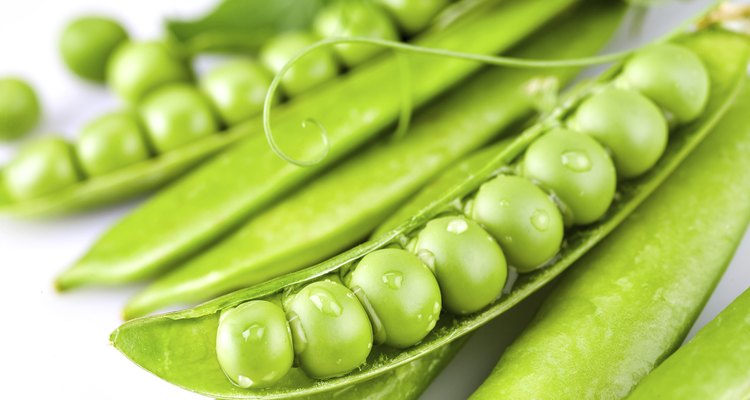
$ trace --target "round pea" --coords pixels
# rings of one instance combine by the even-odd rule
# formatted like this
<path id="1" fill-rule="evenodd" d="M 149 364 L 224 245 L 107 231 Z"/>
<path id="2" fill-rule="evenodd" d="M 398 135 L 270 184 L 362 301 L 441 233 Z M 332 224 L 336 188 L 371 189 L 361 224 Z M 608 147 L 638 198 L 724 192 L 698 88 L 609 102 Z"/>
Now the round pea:
<path id="1" fill-rule="evenodd" d="M 190 73 L 186 63 L 182 60 L 165 44 L 161 42 L 125 42 L 116 49 L 107 65 L 107 82 L 120 97 L 129 102 L 136 103 L 142 99 L 147 93 L 160 86 L 170 83 L 190 80 Z"/>
<path id="2" fill-rule="evenodd" d="M 449 0 L 378 0 L 378 3 L 382 5 L 392 15 L 404 32 L 411 34 L 417 33 L 425 29 L 436 15 L 447 6 Z"/>
<path id="3" fill-rule="evenodd" d="M 26 200 L 46 195 L 76 183 L 81 177 L 75 163 L 72 146 L 63 139 L 55 136 L 47 136 L 31 142 L 21 149 L 6 167 L 4 173 L 7 192 L 14 199 L 18 201 Z"/>
<path id="4" fill-rule="evenodd" d="M 81 78 L 96 82 L 104 82 L 106 75 L 106 68 L 108 60 L 117 46 L 128 39 L 128 35 L 124 28 L 117 22 L 109 18 L 94 16 L 86 16 L 71 21 L 63 31 L 60 41 L 60 50 L 63 60 L 70 70 Z"/>
<path id="5" fill-rule="evenodd" d="M 341 284 L 328 281 L 319 281 L 308 285 L 301 290 L 286 304 L 287 314 L 290 323 L 295 350 L 299 363 L 305 372 L 315 378 L 327 378 L 344 375 L 364 363 L 371 350 L 373 341 L 371 324 L 364 309 L 352 292 Z"/>
<path id="6" fill-rule="evenodd" d="M 159 153 L 163 153 L 219 131 L 218 122 L 208 102 L 196 88 L 188 84 L 172 84 L 156 90 L 144 99 L 140 108 L 141 117 L 151 142 Z"/>
<path id="7" fill-rule="evenodd" d="M 442 294 L 443 306 L 455 314 L 467 314 L 480 310 L 494 301 L 501 293 L 507 278 L 507 267 L 503 252 L 495 240 L 475 222 L 460 216 L 452 216 L 435 219 L 427 223 L 409 247 L 415 253 L 434 269 Z"/>
<path id="8" fill-rule="evenodd" d="M 678 123 L 688 122 L 698 117 L 704 109 L 707 103 L 710 84 L 707 71 L 700 58 L 691 51 L 681 46 L 672 44 L 659 44 L 647 48 L 639 52 L 626 62 L 621 75 L 618 79 L 619 84 L 639 91 L 673 116 Z"/>
<path id="9" fill-rule="evenodd" d="M 321 36 L 327 38 L 355 36 L 391 40 L 398 40 L 399 36 L 391 20 L 384 10 L 371 3 L 358 1 L 340 1 L 331 4 L 318 13 L 314 22 L 314 28 L 316 33 Z M 360 64 L 384 49 L 379 46 L 351 43 L 353 44 L 339 44 L 334 46 L 335 52 L 344 63 L 350 67 Z"/>
<path id="10" fill-rule="evenodd" d="M 149 151 L 143 133 L 136 116 L 128 112 L 116 112 L 101 116 L 84 127 L 79 136 L 76 144 L 76 148 L 81 167 L 88 176 L 99 176 L 149 158 Z"/>
<path id="11" fill-rule="evenodd" d="M 292 367 L 294 356 L 291 334 L 284 311 L 278 306 L 265 300 L 254 300 L 222 312 L 219 321 L 216 340 L 216 352 L 219 363 L 226 376 L 236 385 L 243 388 L 260 388 L 270 386 L 282 378 Z"/>
<path id="12" fill-rule="evenodd" d="M 200 81 L 200 85 L 203 91 L 212 102 L 224 122 L 229 125 L 234 125 L 258 114 L 262 111 L 266 95 L 272 79 L 270 72 L 256 62 L 245 59 L 238 59 L 226 63 L 210 71 Z"/>
<path id="13" fill-rule="evenodd" d="M 655 165 L 665 150 L 668 136 L 667 121 L 655 104 L 638 92 L 613 88 L 607 88 L 585 100 L 578 108 L 575 114 L 568 124 L 570 128 L 578 132 L 588 134 L 610 149 L 618 175 L 623 178 L 635 177 L 645 172 Z"/>
<path id="14" fill-rule="evenodd" d="M 560 248 L 564 233 L 564 226 L 561 213 L 555 204 L 546 193 L 528 180 L 522 177 L 501 175 L 483 184 L 478 191 L 469 213 L 471 218 L 482 224 L 499 243 L 509 263 L 521 272 L 528 272 L 542 265 L 556 255 Z"/>
<path id="15" fill-rule="evenodd" d="M 405 250 L 399 249 L 381 249 L 366 255 L 359 263 L 351 275 L 350 287 L 371 306 L 371 312 L 376 314 L 371 318 L 374 322 L 376 342 L 399 348 L 404 348 L 415 344 L 423 339 L 435 326 L 441 310 L 441 299 L 440 288 L 435 277 L 429 269 L 419 258 Z"/>
<path id="16" fill-rule="evenodd" d="M 555 193 L 565 206 L 569 223 L 577 224 L 587 224 L 595 221 L 605 214 L 614 197 L 616 186 L 616 175 L 613 163 L 606 151 L 598 142 L 589 136 L 566 129 L 554 129 L 533 142 L 527 149 L 523 164 L 523 175 Z"/>
<path id="17" fill-rule="evenodd" d="M 17 139 L 32 130 L 36 125 L 40 118 L 40 106 L 39 101 L 32 87 L 27 83 L 21 79 L 8 77 L 0 79 L 0 141 Z"/>

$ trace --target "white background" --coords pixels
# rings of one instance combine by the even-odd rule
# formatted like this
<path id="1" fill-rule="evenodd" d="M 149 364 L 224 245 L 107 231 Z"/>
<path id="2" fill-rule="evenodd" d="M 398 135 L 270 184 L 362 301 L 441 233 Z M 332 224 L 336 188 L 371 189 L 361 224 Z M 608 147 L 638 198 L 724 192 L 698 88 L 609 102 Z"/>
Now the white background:
<path id="1" fill-rule="evenodd" d="M 140 200 L 88 214 L 41 222 L 0 221 L 0 306 L 3 320 L 0 335 L 1 398 L 121 399 L 194 399 L 199 397 L 163 382 L 132 364 L 108 344 L 108 334 L 120 324 L 119 312 L 126 299 L 138 290 L 136 286 L 112 290 L 89 290 L 60 296 L 54 292 L 51 284 L 55 275 L 72 263 L 104 230 L 137 204 Z M 208 8 L 213 0 L 188 1 L 168 0 L 109 2 L 90 0 L 45 1 L 41 0 L 5 1 L 0 2 L 0 75 L 19 74 L 32 82 L 42 98 L 45 119 L 37 134 L 54 130 L 70 136 L 87 120 L 117 106 L 119 102 L 104 89 L 86 84 L 69 75 L 56 52 L 60 30 L 71 17 L 90 12 L 110 14 L 123 21 L 133 36 L 144 39 L 159 37 L 163 16 L 192 15 Z M 430 399 L 464 399 L 480 382 L 494 364 L 507 340 L 499 337 L 498 325 L 508 322 L 500 321 L 482 329 L 423 397 Z M 728 271 L 694 329 L 704 324 L 750 284 L 750 240 L 746 237 Z M 685 2 L 658 8 L 645 21 L 645 34 L 635 37 L 626 28 L 609 50 L 630 47 L 669 29 L 708 1 Z M 0 145 L 0 165 L 14 153 L 15 145 Z"/>

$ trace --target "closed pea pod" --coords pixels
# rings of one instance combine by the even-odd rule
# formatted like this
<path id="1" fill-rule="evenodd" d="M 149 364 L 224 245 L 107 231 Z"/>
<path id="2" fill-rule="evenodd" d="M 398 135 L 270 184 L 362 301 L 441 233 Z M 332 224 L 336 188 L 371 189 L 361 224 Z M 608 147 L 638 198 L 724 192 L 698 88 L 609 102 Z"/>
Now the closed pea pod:
<path id="1" fill-rule="evenodd" d="M 479 310 L 488 305 L 500 295 L 507 279 L 507 271 L 506 260 L 500 247 L 491 236 L 475 222 L 460 216 L 450 216 L 435 219 L 427 223 L 414 240 L 409 244 L 409 248 L 434 269 L 441 290 L 444 307 L 450 311 L 459 314 L 468 314 Z"/>
<path id="2" fill-rule="evenodd" d="M 107 82 L 120 97 L 131 103 L 135 103 L 141 100 L 148 93 L 158 87 L 168 83 L 188 81 L 190 77 L 190 72 L 186 63 L 182 60 L 165 44 L 161 42 L 126 42 L 119 46 L 114 52 L 107 65 Z"/>
<path id="3" fill-rule="evenodd" d="M 620 177 L 629 178 L 640 175 L 652 167 L 660 158 L 667 144 L 668 130 L 667 123 L 661 112 L 653 103 L 638 92 L 613 88 L 607 88 L 583 101 L 568 124 L 573 130 L 590 135 L 611 150 L 614 164 Z"/>
<path id="4" fill-rule="evenodd" d="M 71 185 L 78 181 L 81 177 L 76 165 L 71 145 L 62 138 L 55 136 L 48 136 L 30 143 L 21 150 L 5 169 L 4 174 L 7 192 L 13 198 L 17 200 L 25 200 L 47 194 Z"/>
<path id="5" fill-rule="evenodd" d="M 162 153 L 179 147 L 198 139 L 212 134 L 218 131 L 219 127 L 212 110 L 207 101 L 197 89 L 187 84 L 174 84 L 158 89 L 145 98 L 140 108 L 141 115 L 148 137 L 158 152 Z"/>
<path id="6" fill-rule="evenodd" d="M 449 0 L 378 0 L 378 3 L 382 5 L 394 18 L 398 23 L 402 30 L 409 34 L 413 34 L 426 28 L 437 13 L 447 6 Z"/>
<path id="7" fill-rule="evenodd" d="M 99 176 L 107 173 L 147 159 L 150 155 L 144 134 L 135 115 L 130 112 L 115 112 L 103 116 L 89 123 L 81 132 L 76 143 L 76 150 L 81 167 L 88 176 Z"/>
<path id="8" fill-rule="evenodd" d="M 295 96 L 329 80 L 338 74 L 338 65 L 330 48 L 325 47 L 318 49 L 302 58 L 284 74 L 280 81 L 281 88 L 288 96 Z M 260 58 L 262 63 L 275 74 L 280 72 L 286 63 L 300 51 L 313 44 L 318 40 L 315 36 L 304 32 L 289 32 L 278 36 L 267 43 L 260 51 Z"/>
<path id="9" fill-rule="evenodd" d="M 341 284 L 330 281 L 319 281 L 307 285 L 285 303 L 288 319 L 291 327 L 294 347 L 300 365 L 307 374 L 316 378 L 328 378 L 345 374 L 364 363 L 372 348 L 373 341 L 371 324 L 365 311 L 353 293 Z"/>
<path id="10" fill-rule="evenodd" d="M 348 285 L 367 307 L 374 329 L 376 342 L 399 348 L 405 348 L 422 340 L 434 327 L 439 317 L 441 306 L 440 288 L 432 272 L 419 258 L 405 250 L 399 249 L 381 249 L 366 255 L 359 263 L 351 275 Z"/>
<path id="11" fill-rule="evenodd" d="M 557 128 L 545 134 L 530 145 L 525 155 L 522 168 L 524 176 L 539 183 L 545 188 L 550 190 L 561 200 L 565 207 L 566 222 L 579 225 L 591 223 L 602 217 L 607 210 L 614 197 L 616 186 L 616 174 L 612 161 L 604 148 L 591 137 L 573 131 Z"/>
<path id="12" fill-rule="evenodd" d="M 9 77 L 0 79 L 0 141 L 11 140 L 16 139 L 31 131 L 38 122 L 40 117 L 40 107 L 38 97 L 30 85 L 24 81 L 18 78 Z"/>
<path id="13" fill-rule="evenodd" d="M 469 216 L 484 226 L 500 244 L 509 263 L 521 272 L 528 272 L 540 266 L 555 256 L 560 248 L 564 232 L 563 218 L 557 207 L 547 194 L 528 180 L 521 177 L 501 175 L 483 184 L 476 195 L 468 212 Z"/>
<path id="14" fill-rule="evenodd" d="M 124 28 L 116 21 L 109 18 L 97 16 L 86 16 L 74 20 L 68 24 L 62 34 L 59 45 L 63 60 L 70 70 L 80 77 L 95 82 L 105 82 L 107 63 L 112 53 L 120 44 L 128 39 L 128 35 Z"/>

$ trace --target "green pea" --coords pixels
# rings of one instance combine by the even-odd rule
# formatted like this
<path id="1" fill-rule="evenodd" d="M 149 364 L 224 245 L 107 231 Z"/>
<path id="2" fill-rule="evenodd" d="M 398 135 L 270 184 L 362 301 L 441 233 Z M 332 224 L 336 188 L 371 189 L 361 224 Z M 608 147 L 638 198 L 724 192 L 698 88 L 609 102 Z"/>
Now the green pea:
<path id="1" fill-rule="evenodd" d="M 77 140 L 76 149 L 81 167 L 88 176 L 99 176 L 149 158 L 149 151 L 144 134 L 135 115 L 129 112 L 116 112 L 101 116 L 84 127 Z"/>
<path id="2" fill-rule="evenodd" d="M 616 175 L 613 163 L 606 151 L 597 141 L 586 135 L 569 130 L 559 128 L 548 132 L 531 144 L 527 150 L 523 163 L 523 175 L 554 193 L 565 206 L 566 222 L 574 224 L 586 224 L 596 221 L 605 214 L 614 197 L 616 186 Z"/>
<path id="3" fill-rule="evenodd" d="M 442 294 L 443 304 L 446 309 L 457 314 L 466 314 L 478 311 L 491 303 L 500 296 L 507 279 L 507 266 L 503 252 L 495 240 L 475 222 L 460 216 L 450 216 L 432 220 L 420 231 L 415 240 L 408 247 L 434 269 Z"/>
<path id="4" fill-rule="evenodd" d="M 299 363 L 306 373 L 313 377 L 322 379 L 346 374 L 365 362 L 371 350 L 373 341 L 371 324 L 364 309 L 352 292 L 341 284 L 329 281 L 319 281 L 307 285 L 289 300 L 286 305 L 288 319 L 291 327 L 295 350 Z"/>
<path id="5" fill-rule="evenodd" d="M 72 146 L 62 138 L 54 136 L 48 136 L 34 141 L 22 148 L 16 156 L 6 167 L 4 173 L 7 192 L 12 198 L 18 201 L 26 200 L 46 195 L 71 185 L 82 179 L 76 166 Z"/>
<path id="6" fill-rule="evenodd" d="M 377 0 L 394 18 L 405 32 L 409 34 L 417 33 L 425 29 L 436 15 L 447 6 L 449 0 Z"/>
<path id="7" fill-rule="evenodd" d="M 294 96 L 311 89 L 335 77 L 338 73 L 338 65 L 332 50 L 328 47 L 322 47 L 304 56 L 282 76 L 280 84 L 285 93 L 290 96 Z M 260 58 L 262 63 L 275 74 L 279 73 L 287 62 L 305 48 L 315 43 L 318 39 L 311 34 L 300 32 L 289 32 L 272 39 L 261 49 Z"/>
<path id="8" fill-rule="evenodd" d="M 246 59 L 238 59 L 226 63 L 214 69 L 201 78 L 200 85 L 203 91 L 212 102 L 224 122 L 229 125 L 234 125 L 258 114 L 262 111 L 267 92 L 273 77 L 266 69 L 254 61 Z M 275 104 L 279 98 L 274 98 Z"/>
<path id="9" fill-rule="evenodd" d="M 107 65 L 107 80 L 109 84 L 118 95 L 125 100 L 132 103 L 137 103 L 149 92 L 162 85 L 175 82 L 188 81 L 190 77 L 190 73 L 185 62 L 178 57 L 167 45 L 161 42 L 125 42 L 116 49 Z"/>
<path id="10" fill-rule="evenodd" d="M 164 153 L 216 132 L 219 128 L 217 120 L 208 102 L 196 88 L 188 84 L 172 84 L 161 88 L 153 92 L 144 99 L 140 108 L 141 116 L 147 133 L 151 142 L 159 153 Z"/>
<path id="11" fill-rule="evenodd" d="M 665 150 L 668 136 L 667 122 L 656 105 L 638 92 L 613 88 L 607 88 L 585 100 L 578 108 L 574 116 L 568 123 L 569 127 L 578 132 L 588 134 L 610 149 L 618 175 L 623 178 L 631 178 L 642 174 L 655 165 Z"/>
<path id="12" fill-rule="evenodd" d="M 651 46 L 639 52 L 626 62 L 622 74 L 618 79 L 618 84 L 641 92 L 673 116 L 677 123 L 686 123 L 698 117 L 705 108 L 708 100 L 709 84 L 708 73 L 700 58 L 691 51 L 678 45 L 664 43 Z"/>
<path id="13" fill-rule="evenodd" d="M 399 36 L 392 22 L 384 10 L 371 3 L 359 1 L 339 1 L 329 5 L 318 14 L 314 22 L 314 28 L 316 33 L 321 36 L 327 38 L 355 36 L 391 40 L 398 40 Z M 383 50 L 382 47 L 366 44 L 340 44 L 334 46 L 335 52 L 346 65 L 351 67 L 360 64 Z"/>
<path id="14" fill-rule="evenodd" d="M 528 272 L 542 265 L 556 255 L 560 248 L 564 233 L 563 219 L 557 207 L 547 194 L 528 180 L 522 177 L 501 175 L 485 183 L 480 187 L 469 211 L 470 217 L 484 226 L 500 244 L 509 263 L 521 272 Z"/>
<path id="15" fill-rule="evenodd" d="M 0 79 L 0 141 L 16 139 L 31 131 L 36 125 L 40 118 L 40 108 L 39 101 L 32 87 L 24 81 L 18 78 L 7 77 Z"/>
<path id="16" fill-rule="evenodd" d="M 108 60 L 117 46 L 128 39 L 128 35 L 124 28 L 116 21 L 109 18 L 94 16 L 86 16 L 71 21 L 63 31 L 60 42 L 60 50 L 63 60 L 70 70 L 81 78 L 96 82 L 105 82 L 106 68 Z"/>
<path id="17" fill-rule="evenodd" d="M 359 263 L 351 275 L 350 286 L 361 300 L 369 306 L 375 332 L 375 341 L 397 348 L 404 348 L 415 344 L 423 339 L 434 327 L 439 317 L 441 306 L 440 288 L 435 277 L 429 269 L 419 258 L 405 250 L 399 249 L 381 249 L 366 255 Z"/>
<path id="18" fill-rule="evenodd" d="M 243 388 L 260 388 L 272 385 L 286 375 L 291 368 L 294 360 L 294 354 L 290 329 L 282 308 L 268 301 L 260 300 L 253 300 L 222 312 L 219 321 L 216 339 L 216 352 L 219 363 L 226 376 L 236 385 Z"/>

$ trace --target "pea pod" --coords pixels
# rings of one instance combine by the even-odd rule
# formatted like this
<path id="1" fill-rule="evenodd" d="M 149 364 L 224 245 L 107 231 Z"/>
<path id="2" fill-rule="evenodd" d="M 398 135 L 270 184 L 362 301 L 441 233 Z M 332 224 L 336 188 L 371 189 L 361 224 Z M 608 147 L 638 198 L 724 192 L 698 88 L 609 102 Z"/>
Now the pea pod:
<path id="1" fill-rule="evenodd" d="M 124 314 L 126 318 L 141 316 L 164 306 L 204 301 L 233 290 L 253 285 L 311 264 L 345 249 L 363 238 L 401 202 L 438 171 L 462 155 L 480 146 L 510 124 L 529 113 L 533 107 L 532 100 L 525 91 L 528 83 L 538 82 L 539 73 L 564 83 L 573 77 L 574 68 L 535 70 L 494 68 L 482 72 L 415 117 L 407 136 L 396 140 L 389 139 L 350 159 L 268 210 L 259 214 L 219 243 L 156 281 L 127 304 Z M 542 31 L 512 54 L 521 57 L 546 57 L 567 58 L 590 54 L 601 46 L 615 27 L 623 7 L 617 4 L 609 7 L 591 7 L 591 12 L 578 12 L 576 18 L 567 19 Z M 580 35 L 583 30 L 597 34 Z"/>
<path id="2" fill-rule="evenodd" d="M 750 101 L 750 86 L 747 80 L 737 101 L 699 148 L 684 162 L 670 179 L 609 237 L 580 260 L 552 292 L 529 327 L 506 351 L 489 377 L 472 396 L 472 400 L 504 398 L 613 399 L 625 397 L 642 378 L 681 343 L 722 275 L 750 221 L 750 176 L 733 172 L 750 168 L 747 149 L 750 144 L 750 123 L 746 116 Z M 743 398 L 741 390 L 730 395 L 731 387 L 747 389 L 748 368 L 747 321 L 742 328 L 705 341 L 713 330 L 708 328 L 702 342 L 712 350 L 688 363 L 692 350 L 685 348 L 644 380 L 630 398 L 666 399 L 713 398 L 727 383 L 727 398 Z M 723 362 L 736 363 L 737 385 L 733 386 L 728 371 L 721 368 Z M 734 315 L 733 321 L 748 316 L 747 309 Z M 722 52 L 730 49 L 721 45 Z"/>
<path id="3" fill-rule="evenodd" d="M 495 174 L 497 170 L 515 160 L 531 142 L 544 133 L 544 128 L 554 123 L 588 91 L 581 91 L 542 121 L 505 146 L 501 152 L 459 184 L 452 187 L 428 205 L 390 231 L 320 264 L 214 300 L 194 308 L 157 317 L 138 319 L 125 324 L 113 333 L 111 339 L 114 345 L 138 364 L 171 382 L 209 396 L 225 398 L 279 397 L 287 395 L 303 396 L 341 389 L 377 376 L 443 347 L 499 315 L 547 283 L 590 249 L 621 222 L 652 192 L 656 189 L 709 132 L 731 105 L 744 84 L 744 70 L 750 54 L 750 45 L 744 37 L 721 31 L 703 31 L 678 39 L 679 43 L 695 52 L 708 69 L 711 91 L 707 106 L 699 118 L 675 131 L 665 153 L 656 166 L 638 179 L 624 182 L 619 186 L 619 195 L 605 217 L 596 223 L 576 228 L 567 235 L 567 243 L 553 264 L 536 272 L 521 276 L 510 293 L 478 312 L 464 316 L 444 314 L 433 331 L 420 343 L 401 351 L 381 346 L 374 347 L 366 363 L 347 375 L 322 381 L 311 379 L 298 369 L 293 369 L 275 385 L 260 392 L 238 388 L 228 381 L 215 360 L 214 340 L 219 312 L 254 299 L 258 299 L 317 280 L 322 276 L 340 270 L 375 250 L 394 243 L 401 243 L 428 221 L 440 213 L 455 211 L 457 202 Z M 599 84 L 611 79 L 611 73 L 600 77 Z M 162 354 L 170 354 L 166 361 Z"/>
<path id="4" fill-rule="evenodd" d="M 314 131 L 300 128 L 300 123 L 314 117 L 327 128 L 330 150 L 326 159 L 313 167 L 303 168 L 288 164 L 276 156 L 262 137 L 252 137 L 224 153 L 155 197 L 114 226 L 70 269 L 60 276 L 57 282 L 59 290 L 94 284 L 116 284 L 140 280 L 158 275 L 175 263 L 218 238 L 250 215 L 258 212 L 291 190 L 321 172 L 327 166 L 372 138 L 396 118 L 401 108 L 397 94 L 400 82 L 392 78 L 397 75 L 399 64 L 391 57 L 384 57 L 342 78 L 341 84 L 332 84 L 289 104 L 282 116 L 274 116 L 272 120 L 278 143 L 295 157 L 307 159 L 320 153 L 319 137 Z M 491 8 L 482 7 L 444 29 L 422 37 L 416 43 L 429 47 L 450 48 L 479 53 L 495 53 L 506 49 L 530 34 L 558 14 L 574 4 L 576 0 L 511 0 Z M 458 60 L 447 60 L 421 56 L 408 56 L 413 78 L 409 83 L 414 104 L 421 105 L 475 71 L 479 65 Z M 485 33 L 498 26 L 507 27 L 493 36 Z M 348 100 L 344 106 L 340 101 L 344 98 Z"/>

